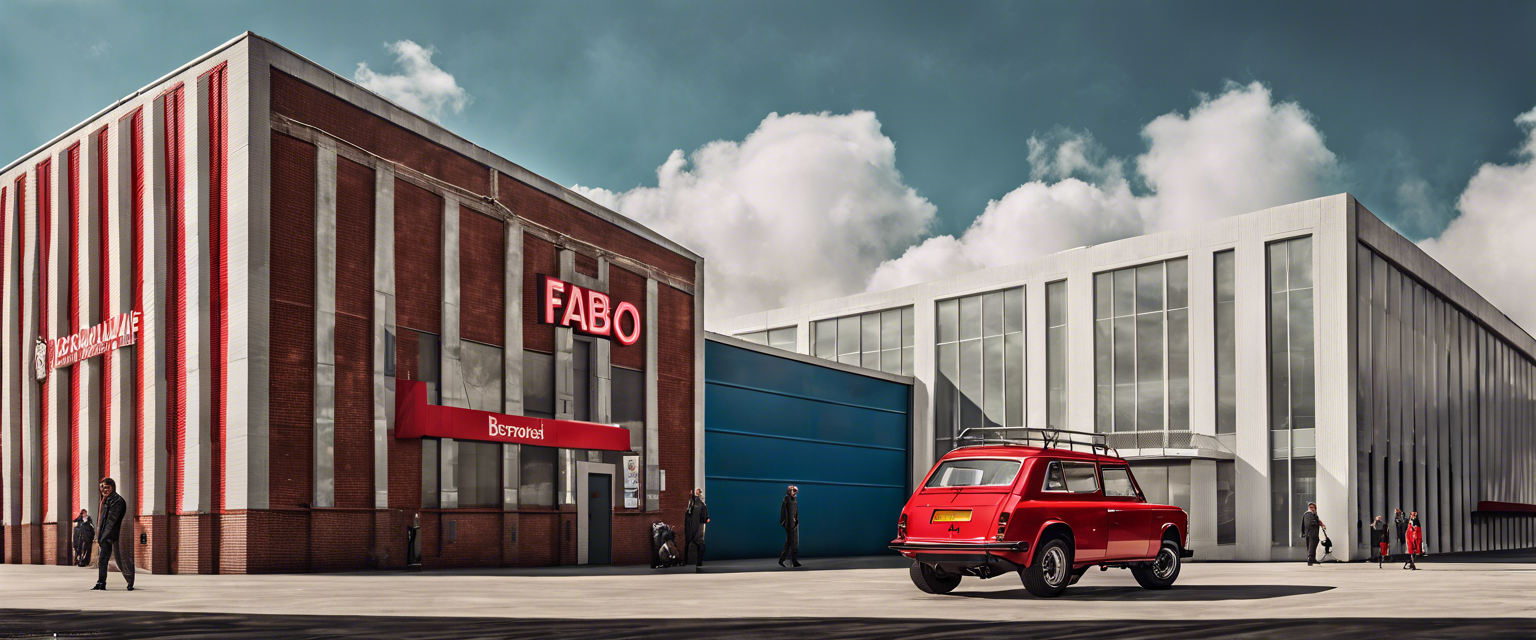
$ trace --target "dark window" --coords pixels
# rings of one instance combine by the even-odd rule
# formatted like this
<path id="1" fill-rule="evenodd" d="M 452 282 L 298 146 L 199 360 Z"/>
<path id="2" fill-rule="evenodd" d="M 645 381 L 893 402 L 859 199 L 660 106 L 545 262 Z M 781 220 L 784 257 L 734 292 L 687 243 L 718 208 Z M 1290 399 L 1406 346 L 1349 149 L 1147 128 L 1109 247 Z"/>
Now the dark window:
<path id="1" fill-rule="evenodd" d="M 557 449 L 548 447 L 520 445 L 520 485 L 519 502 L 522 507 L 554 507 Z"/>
<path id="2" fill-rule="evenodd" d="M 422 508 L 439 508 L 440 504 L 439 459 L 439 440 L 432 438 L 422 438 Z"/>
<path id="3" fill-rule="evenodd" d="M 525 350 L 523 364 L 524 416 L 553 419 L 555 410 L 554 389 L 554 357 L 549 354 Z"/>
<path id="4" fill-rule="evenodd" d="M 1235 467 L 1235 461 L 1216 461 L 1217 479 L 1216 495 L 1217 503 L 1217 544 L 1236 544 L 1236 500 Z"/>
<path id="5" fill-rule="evenodd" d="M 440 338 L 436 335 L 417 331 L 417 347 L 418 351 L 417 364 L 417 380 L 427 383 L 428 389 L 428 402 L 435 405 L 441 404 L 440 385 Z"/>
<path id="6" fill-rule="evenodd" d="M 637 452 L 643 451 L 645 432 L 645 380 L 644 372 L 614 366 L 611 371 L 611 412 L 614 423 L 629 430 L 630 436 L 631 450 Z"/>
<path id="7" fill-rule="evenodd" d="M 571 414 L 573 420 L 587 421 L 591 419 L 590 376 L 590 351 L 591 343 L 583 340 L 576 340 L 573 345 L 572 362 L 572 403 Z"/>

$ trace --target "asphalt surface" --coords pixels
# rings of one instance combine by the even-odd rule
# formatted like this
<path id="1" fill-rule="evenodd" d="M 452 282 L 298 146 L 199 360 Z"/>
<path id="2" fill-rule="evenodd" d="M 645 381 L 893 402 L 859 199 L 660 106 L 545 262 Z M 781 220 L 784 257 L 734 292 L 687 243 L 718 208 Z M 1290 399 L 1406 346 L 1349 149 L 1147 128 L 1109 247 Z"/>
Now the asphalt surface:
<path id="1" fill-rule="evenodd" d="M 89 591 L 95 571 L 68 567 L 0 565 L 0 637 L 215 638 L 466 638 L 470 637 L 583 638 L 1150 638 L 1536 637 L 1536 555 L 1486 554 L 1429 559 L 1415 572 L 1361 563 L 1307 567 L 1300 563 L 1189 563 L 1172 590 L 1142 590 L 1126 570 L 1091 571 L 1060 599 L 1030 597 L 1015 576 L 965 580 L 953 594 L 925 595 L 911 585 L 900 557 L 808 561 L 802 570 L 780 570 L 772 560 L 711 563 L 702 575 L 688 568 L 572 567 L 402 573 L 387 572 L 301 575 L 139 575 L 136 592 L 123 592 L 121 578 L 112 574 L 107 592 Z"/>

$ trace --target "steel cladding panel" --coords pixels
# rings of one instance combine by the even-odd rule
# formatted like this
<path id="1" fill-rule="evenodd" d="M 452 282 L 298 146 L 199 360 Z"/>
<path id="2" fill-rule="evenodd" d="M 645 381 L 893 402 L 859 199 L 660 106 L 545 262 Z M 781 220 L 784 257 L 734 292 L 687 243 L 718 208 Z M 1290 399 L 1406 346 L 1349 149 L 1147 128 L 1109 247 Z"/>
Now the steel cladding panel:
<path id="1" fill-rule="evenodd" d="M 908 496 L 907 480 L 910 386 L 710 341 L 706 343 L 706 472 L 711 521 L 708 531 L 709 556 L 716 558 L 776 557 L 785 540 L 777 519 L 787 484 L 800 486 L 801 556 L 881 555 L 894 535 L 894 522 Z"/>

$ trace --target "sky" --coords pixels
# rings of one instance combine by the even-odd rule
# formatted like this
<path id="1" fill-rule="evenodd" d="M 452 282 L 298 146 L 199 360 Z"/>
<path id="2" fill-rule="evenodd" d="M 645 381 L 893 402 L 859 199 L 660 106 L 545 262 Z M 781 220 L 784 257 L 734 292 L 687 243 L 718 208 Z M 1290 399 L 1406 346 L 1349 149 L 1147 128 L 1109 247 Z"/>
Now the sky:
<path id="1" fill-rule="evenodd" d="M 706 256 L 709 316 L 716 318 L 918 282 L 1072 248 L 1345 191 L 1438 259 L 1528 330 L 1536 332 L 1536 269 L 1527 252 L 1536 229 L 1536 3 L 1110 2 L 607 2 L 517 3 L 263 2 L 133 3 L 0 0 L 0 158 L 17 158 L 107 105 L 246 30 L 261 34 L 436 121 L 482 146 L 630 216 Z"/>

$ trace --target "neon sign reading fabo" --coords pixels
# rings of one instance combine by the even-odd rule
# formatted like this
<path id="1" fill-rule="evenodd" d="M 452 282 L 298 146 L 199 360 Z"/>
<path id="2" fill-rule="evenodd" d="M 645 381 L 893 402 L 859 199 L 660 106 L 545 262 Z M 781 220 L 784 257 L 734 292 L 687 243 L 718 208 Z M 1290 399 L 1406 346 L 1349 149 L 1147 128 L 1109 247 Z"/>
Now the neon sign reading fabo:
<path id="1" fill-rule="evenodd" d="M 624 346 L 635 345 L 641 334 L 641 321 L 637 308 L 629 302 L 619 302 L 615 306 L 607 294 L 588 289 L 540 274 L 538 284 L 540 297 L 538 317 L 540 322 L 569 328 L 586 335 L 615 339 Z"/>

